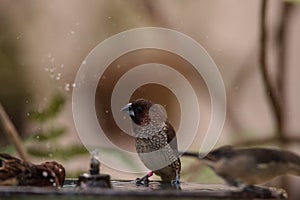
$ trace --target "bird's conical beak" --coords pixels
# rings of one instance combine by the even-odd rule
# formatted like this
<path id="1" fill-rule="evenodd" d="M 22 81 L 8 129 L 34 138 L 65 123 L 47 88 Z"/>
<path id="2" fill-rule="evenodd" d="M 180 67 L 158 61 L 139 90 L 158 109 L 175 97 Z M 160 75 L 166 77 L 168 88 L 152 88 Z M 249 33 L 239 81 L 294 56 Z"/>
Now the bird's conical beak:
<path id="1" fill-rule="evenodd" d="M 131 116 L 133 115 L 134 117 L 134 114 L 131 109 L 132 103 L 129 103 L 127 104 L 120 110 L 126 112 Z"/>

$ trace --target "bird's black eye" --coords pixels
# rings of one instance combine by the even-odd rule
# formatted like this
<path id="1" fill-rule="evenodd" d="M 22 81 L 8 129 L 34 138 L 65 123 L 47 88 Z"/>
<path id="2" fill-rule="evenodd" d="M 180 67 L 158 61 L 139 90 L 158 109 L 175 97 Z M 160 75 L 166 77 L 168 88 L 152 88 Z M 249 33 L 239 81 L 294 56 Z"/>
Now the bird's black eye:
<path id="1" fill-rule="evenodd" d="M 144 110 L 143 109 L 141 106 L 137 106 L 135 110 L 140 113 Z"/>

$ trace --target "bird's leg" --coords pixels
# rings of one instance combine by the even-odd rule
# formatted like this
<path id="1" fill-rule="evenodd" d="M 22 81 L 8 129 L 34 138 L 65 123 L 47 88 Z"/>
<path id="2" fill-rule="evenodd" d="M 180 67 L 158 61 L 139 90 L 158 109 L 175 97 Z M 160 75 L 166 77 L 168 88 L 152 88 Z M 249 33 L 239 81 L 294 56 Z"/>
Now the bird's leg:
<path id="1" fill-rule="evenodd" d="M 176 186 L 180 186 L 180 176 L 178 170 L 176 170 L 176 175 L 175 180 L 173 180 L 172 179 L 171 184 Z"/>
<path id="2" fill-rule="evenodd" d="M 145 175 L 145 176 L 141 178 L 137 178 L 136 180 L 136 184 L 137 186 L 141 185 L 148 186 L 149 184 L 149 176 L 150 178 L 153 174 L 153 172 L 151 171 L 149 172 Z"/>

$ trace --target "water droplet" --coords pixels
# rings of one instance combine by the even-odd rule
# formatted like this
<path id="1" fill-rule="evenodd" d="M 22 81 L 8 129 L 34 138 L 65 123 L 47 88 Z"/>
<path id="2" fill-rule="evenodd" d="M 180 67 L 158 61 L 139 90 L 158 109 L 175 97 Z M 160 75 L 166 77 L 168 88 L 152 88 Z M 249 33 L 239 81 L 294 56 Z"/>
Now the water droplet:
<path id="1" fill-rule="evenodd" d="M 85 65 L 86 64 L 86 60 L 83 60 L 82 64 Z"/>
<path id="2" fill-rule="evenodd" d="M 68 83 L 64 85 L 66 86 L 63 88 L 67 91 L 71 90 L 70 89 L 70 84 Z"/>
<path id="3" fill-rule="evenodd" d="M 108 16 L 108 19 L 112 19 L 112 17 L 110 16 Z"/>
<path id="4" fill-rule="evenodd" d="M 48 176 L 48 173 L 45 171 L 43 171 L 42 174 L 45 178 L 46 177 Z"/>
<path id="5" fill-rule="evenodd" d="M 54 67 L 50 69 L 49 68 L 50 73 L 52 73 L 57 69 Z"/>
<path id="6" fill-rule="evenodd" d="M 37 134 L 36 139 L 40 139 L 40 136 L 38 135 Z"/>
<path id="7" fill-rule="evenodd" d="M 75 33 L 72 29 L 70 32 L 71 35 L 74 35 Z"/>
<path id="8" fill-rule="evenodd" d="M 29 112 L 25 115 L 30 116 L 30 113 Z"/>
<path id="9" fill-rule="evenodd" d="M 56 76 L 56 80 L 60 80 L 61 76 L 61 73 L 58 73 Z"/>
<path id="10" fill-rule="evenodd" d="M 110 112 L 107 110 L 104 112 L 107 114 Z"/>
<path id="11" fill-rule="evenodd" d="M 120 69 L 121 67 L 120 63 L 119 65 L 118 63 L 117 68 Z"/>
<path id="12" fill-rule="evenodd" d="M 72 83 L 72 86 L 73 88 L 76 87 L 76 83 Z"/>

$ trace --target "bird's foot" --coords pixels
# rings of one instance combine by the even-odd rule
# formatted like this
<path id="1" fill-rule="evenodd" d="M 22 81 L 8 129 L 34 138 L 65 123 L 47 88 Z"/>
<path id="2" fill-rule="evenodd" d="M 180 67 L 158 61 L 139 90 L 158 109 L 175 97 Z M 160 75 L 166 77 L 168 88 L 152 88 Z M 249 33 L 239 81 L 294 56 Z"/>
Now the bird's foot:
<path id="1" fill-rule="evenodd" d="M 176 177 L 175 179 L 171 181 L 171 184 L 174 185 L 180 185 L 180 179 Z"/>
<path id="2" fill-rule="evenodd" d="M 180 177 L 178 171 L 176 171 L 176 175 L 175 180 L 172 180 L 171 183 L 172 186 L 176 186 L 176 188 L 180 188 Z"/>
<path id="3" fill-rule="evenodd" d="M 137 178 L 136 181 L 136 185 L 138 186 L 143 185 L 147 187 L 149 186 L 149 176 L 150 178 L 153 174 L 153 172 L 151 172 L 147 173 L 144 177 L 140 178 Z"/>
<path id="4" fill-rule="evenodd" d="M 147 187 L 149 186 L 149 181 L 148 177 L 145 176 L 141 178 L 137 178 L 136 181 L 136 185 L 138 186 L 143 185 Z"/>

